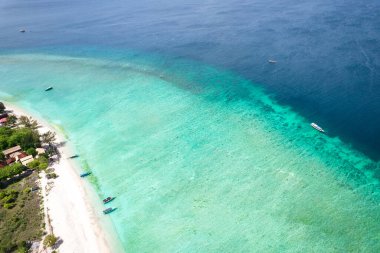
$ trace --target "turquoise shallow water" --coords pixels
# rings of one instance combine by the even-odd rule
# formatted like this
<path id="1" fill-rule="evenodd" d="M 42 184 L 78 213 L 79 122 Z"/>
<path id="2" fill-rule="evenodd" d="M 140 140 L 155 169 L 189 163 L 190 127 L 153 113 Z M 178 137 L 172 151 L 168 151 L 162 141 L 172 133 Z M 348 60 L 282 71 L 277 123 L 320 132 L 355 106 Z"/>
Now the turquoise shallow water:
<path id="1" fill-rule="evenodd" d="M 63 127 L 81 158 L 81 163 L 91 168 L 93 185 L 101 197 L 108 195 L 118 196 L 112 205 L 119 209 L 110 216 L 126 252 L 378 252 L 380 248 L 380 192 L 379 185 L 373 174 L 380 165 L 335 138 L 323 135 L 312 129 L 307 121 L 288 108 L 278 104 L 271 97 L 248 81 L 229 72 L 185 60 L 166 61 L 159 57 L 130 52 L 120 57 L 102 52 L 97 57 L 37 54 L 4 55 L 0 57 L 0 97 L 38 113 L 50 121 Z M 47 93 L 44 88 L 54 85 L 54 90 Z"/>

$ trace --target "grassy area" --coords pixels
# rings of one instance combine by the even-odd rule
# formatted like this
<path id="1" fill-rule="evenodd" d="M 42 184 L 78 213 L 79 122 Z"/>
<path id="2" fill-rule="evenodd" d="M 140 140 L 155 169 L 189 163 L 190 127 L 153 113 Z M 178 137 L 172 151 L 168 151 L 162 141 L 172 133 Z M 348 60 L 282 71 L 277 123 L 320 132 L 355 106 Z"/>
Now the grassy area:
<path id="1" fill-rule="evenodd" d="M 0 253 L 7 252 L 24 252 L 19 248 L 24 242 L 31 241 L 37 241 L 41 239 L 44 229 L 42 203 L 42 198 L 39 191 L 31 191 L 32 188 L 37 186 L 38 172 L 35 172 L 17 182 L 15 182 L 9 185 L 4 189 L 0 189 L 0 216 Z"/>

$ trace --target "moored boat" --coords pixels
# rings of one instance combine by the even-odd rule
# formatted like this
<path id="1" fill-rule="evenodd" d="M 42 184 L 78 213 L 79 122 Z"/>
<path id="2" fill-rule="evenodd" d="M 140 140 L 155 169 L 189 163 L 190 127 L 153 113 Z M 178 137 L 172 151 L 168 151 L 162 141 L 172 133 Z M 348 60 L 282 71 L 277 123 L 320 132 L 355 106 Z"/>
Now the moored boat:
<path id="1" fill-rule="evenodd" d="M 53 87 L 51 86 L 47 88 L 46 87 L 45 91 L 49 91 L 53 89 Z"/>
<path id="2" fill-rule="evenodd" d="M 115 209 L 111 207 L 109 208 L 108 208 L 104 210 L 103 211 L 104 214 L 108 214 L 114 211 Z"/>
<path id="3" fill-rule="evenodd" d="M 325 133 L 324 129 L 319 126 L 315 123 L 311 123 L 310 125 L 315 129 L 319 131 L 320 132 Z"/>
<path id="4" fill-rule="evenodd" d="M 114 197 L 108 197 L 104 199 L 103 200 L 104 205 L 105 204 L 110 202 L 116 198 Z"/>
<path id="5" fill-rule="evenodd" d="M 85 177 L 91 174 L 91 172 L 83 172 L 85 173 L 81 173 L 80 176 L 81 177 Z"/>
<path id="6" fill-rule="evenodd" d="M 268 62 L 273 64 L 276 63 L 277 63 L 277 61 L 269 59 Z"/>

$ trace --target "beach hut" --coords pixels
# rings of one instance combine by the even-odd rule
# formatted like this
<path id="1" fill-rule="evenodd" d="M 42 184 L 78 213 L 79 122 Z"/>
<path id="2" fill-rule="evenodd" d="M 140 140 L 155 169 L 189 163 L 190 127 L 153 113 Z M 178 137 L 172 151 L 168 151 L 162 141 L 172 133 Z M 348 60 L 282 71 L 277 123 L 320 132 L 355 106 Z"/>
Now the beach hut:
<path id="1" fill-rule="evenodd" d="M 43 148 L 36 148 L 36 151 L 38 155 L 45 154 L 45 149 Z"/>
<path id="2" fill-rule="evenodd" d="M 29 163 L 33 161 L 34 159 L 32 155 L 28 155 L 30 156 L 27 156 L 23 158 L 20 159 L 20 162 L 25 166 Z"/>
<path id="3" fill-rule="evenodd" d="M 11 156 L 12 154 L 17 152 L 21 152 L 21 148 L 20 146 L 17 146 L 10 148 L 3 151 L 3 155 L 4 154 L 6 158 L 10 158 L 13 156 Z"/>

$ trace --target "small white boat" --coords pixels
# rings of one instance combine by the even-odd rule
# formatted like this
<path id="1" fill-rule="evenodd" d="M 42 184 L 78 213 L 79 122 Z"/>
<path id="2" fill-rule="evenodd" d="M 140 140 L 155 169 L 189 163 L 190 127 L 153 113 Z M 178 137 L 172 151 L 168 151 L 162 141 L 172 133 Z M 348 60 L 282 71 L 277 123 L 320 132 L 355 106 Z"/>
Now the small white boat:
<path id="1" fill-rule="evenodd" d="M 46 88 L 45 91 L 49 91 L 53 89 L 53 87 L 49 86 L 51 87 Z"/>
<path id="2" fill-rule="evenodd" d="M 325 133 L 325 131 L 319 126 L 315 123 L 313 123 L 309 124 L 315 129 L 319 131 L 320 132 Z"/>
<path id="3" fill-rule="evenodd" d="M 268 62 L 272 64 L 278 63 L 277 62 L 277 61 L 269 59 Z"/>
<path id="4" fill-rule="evenodd" d="M 27 31 L 24 29 L 20 29 L 19 32 L 24 33 Z"/>

